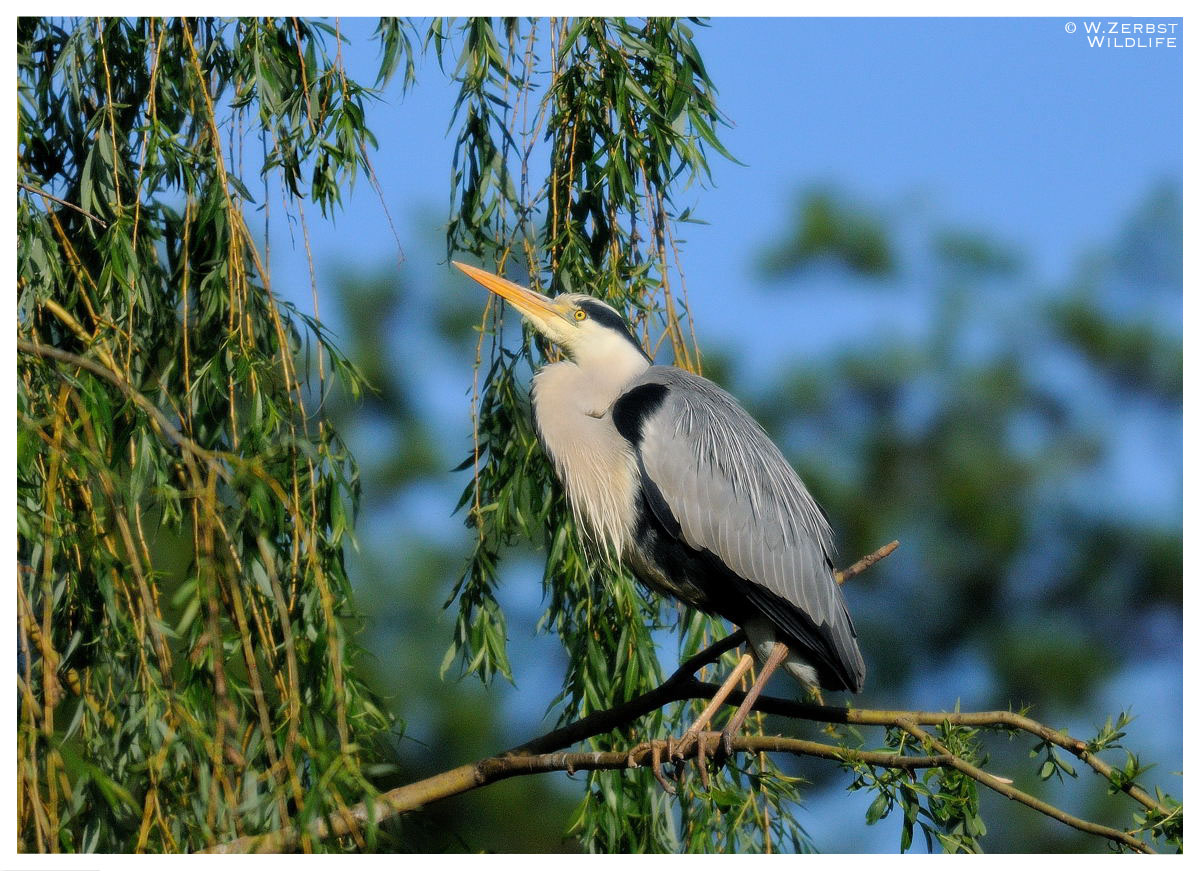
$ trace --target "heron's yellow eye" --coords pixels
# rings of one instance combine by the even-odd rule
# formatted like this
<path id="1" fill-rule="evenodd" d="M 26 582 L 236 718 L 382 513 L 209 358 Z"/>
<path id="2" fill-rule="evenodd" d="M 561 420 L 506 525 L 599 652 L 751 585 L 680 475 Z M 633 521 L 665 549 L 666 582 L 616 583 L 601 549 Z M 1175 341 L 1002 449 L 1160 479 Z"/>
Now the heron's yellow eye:
<path id="1" fill-rule="evenodd" d="M 587 313 L 581 309 L 577 309 L 574 313 L 574 317 L 576 321 L 584 321 L 587 317 Z"/>

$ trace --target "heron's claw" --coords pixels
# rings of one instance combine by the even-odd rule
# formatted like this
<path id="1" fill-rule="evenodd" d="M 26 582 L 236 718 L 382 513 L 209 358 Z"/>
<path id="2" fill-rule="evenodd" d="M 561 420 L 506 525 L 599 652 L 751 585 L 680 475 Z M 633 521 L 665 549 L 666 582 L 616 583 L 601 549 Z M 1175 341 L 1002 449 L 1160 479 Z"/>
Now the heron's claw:
<path id="1" fill-rule="evenodd" d="M 632 768 L 639 767 L 639 761 L 649 752 L 652 772 L 664 791 L 673 795 L 678 793 L 677 788 L 669 782 L 662 769 L 664 761 L 672 763 L 674 767 L 673 777 L 678 785 L 683 784 L 688 761 L 687 756 L 694 750 L 696 764 L 704 789 L 709 790 L 711 785 L 708 767 L 710 762 L 721 764 L 732 754 L 731 737 L 722 732 L 690 729 L 677 740 L 672 737 L 641 742 L 627 752 L 627 767 Z"/>
<path id="2" fill-rule="evenodd" d="M 662 772 L 662 741 L 655 741 L 651 743 L 651 759 L 652 773 L 662 788 L 665 792 L 672 795 L 676 794 L 676 789 L 666 778 Z"/>
<path id="3" fill-rule="evenodd" d="M 724 755 L 719 741 L 720 733 L 707 730 L 687 731 L 678 742 L 668 737 L 668 756 L 675 765 L 676 779 L 682 784 L 687 764 L 687 757 L 694 747 L 695 761 L 703 786 L 706 790 L 710 788 L 710 778 L 708 768 L 710 761 L 720 763 L 724 761 Z"/>
<path id="4" fill-rule="evenodd" d="M 710 787 L 710 781 L 708 771 L 708 741 L 717 737 L 718 733 L 711 731 L 701 733 L 697 741 L 696 762 L 701 778 L 702 784 L 707 791 Z M 713 761 L 720 762 L 719 745 L 715 748 L 719 751 L 713 754 Z"/>
<path id="5" fill-rule="evenodd" d="M 666 741 L 660 740 L 654 740 L 642 742 L 629 750 L 627 754 L 627 767 L 632 768 L 639 767 L 638 758 L 644 755 L 648 749 L 650 753 L 652 773 L 664 791 L 670 794 L 676 794 L 676 789 L 666 778 L 662 771 L 663 753 L 664 747 L 668 749 L 668 757 L 670 750 L 670 739 Z"/>
<path id="6" fill-rule="evenodd" d="M 645 751 L 651 747 L 651 742 L 643 741 L 629 749 L 626 755 L 626 764 L 628 768 L 635 768 L 639 767 L 638 757 L 644 754 Z"/>

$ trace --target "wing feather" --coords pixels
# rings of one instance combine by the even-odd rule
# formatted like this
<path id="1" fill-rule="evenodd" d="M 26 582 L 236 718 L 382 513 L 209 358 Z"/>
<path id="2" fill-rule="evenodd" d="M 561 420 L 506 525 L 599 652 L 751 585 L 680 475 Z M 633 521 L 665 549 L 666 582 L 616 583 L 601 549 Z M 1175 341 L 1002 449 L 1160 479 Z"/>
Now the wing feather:
<path id="1" fill-rule="evenodd" d="M 803 643 L 815 660 L 851 689 L 859 690 L 866 672 L 851 619 L 833 573 L 834 540 L 828 522 L 794 470 L 765 433 L 735 400 L 713 383 L 673 367 L 652 367 L 629 388 L 658 383 L 667 388 L 661 404 L 642 421 L 636 446 L 641 473 L 659 494 L 655 511 L 670 510 L 669 523 L 689 547 L 715 555 L 733 574 L 746 582 L 742 593 L 783 632 Z"/>

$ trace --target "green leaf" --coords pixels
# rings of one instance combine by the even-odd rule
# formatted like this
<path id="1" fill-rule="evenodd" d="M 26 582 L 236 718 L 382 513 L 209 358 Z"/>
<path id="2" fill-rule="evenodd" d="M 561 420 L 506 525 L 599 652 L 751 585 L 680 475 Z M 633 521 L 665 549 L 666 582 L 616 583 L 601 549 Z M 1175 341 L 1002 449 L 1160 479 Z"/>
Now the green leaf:
<path id="1" fill-rule="evenodd" d="M 881 791 L 872 802 L 867 811 L 866 816 L 866 821 L 868 825 L 873 825 L 887 815 L 890 804 L 889 799 L 887 794 Z"/>

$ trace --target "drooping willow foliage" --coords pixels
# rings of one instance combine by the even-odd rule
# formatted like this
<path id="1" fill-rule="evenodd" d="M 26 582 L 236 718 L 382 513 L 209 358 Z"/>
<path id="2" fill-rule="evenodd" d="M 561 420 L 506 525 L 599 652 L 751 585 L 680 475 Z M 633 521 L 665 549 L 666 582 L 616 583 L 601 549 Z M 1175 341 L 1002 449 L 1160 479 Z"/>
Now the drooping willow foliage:
<path id="1" fill-rule="evenodd" d="M 461 85 L 455 115 L 458 130 L 448 248 L 549 293 L 584 291 L 603 298 L 630 316 L 651 352 L 698 372 L 701 358 L 690 325 L 676 232 L 688 211 L 678 205 L 685 190 L 709 180 L 709 154 L 728 156 L 716 135 L 721 122 L 713 88 L 693 39 L 693 23 L 672 19 L 551 19 L 542 21 L 476 19 L 460 24 L 436 21 L 431 30 L 439 55 L 457 48 L 456 75 Z M 532 430 L 527 393 L 530 371 L 554 353 L 519 326 L 519 317 L 487 300 L 477 361 L 476 449 L 466 463 L 477 471 L 461 503 L 477 535 L 473 555 L 454 595 L 458 621 L 450 656 L 484 679 L 511 673 L 505 650 L 506 625 L 495 595 L 498 562 L 506 544 L 529 537 L 546 545 L 544 584 L 547 607 L 540 624 L 561 638 L 569 665 L 558 703 L 563 722 L 612 706 L 653 688 L 662 678 L 653 632 L 677 627 L 681 655 L 725 632 L 720 623 L 665 607 L 621 569 L 591 550 L 576 526 Z M 765 754 L 721 770 L 707 791 L 690 782 L 675 803 L 644 770 L 591 773 L 571 831 L 588 851 L 805 849 L 807 842 L 788 807 L 796 783 L 779 772 Z M 683 731 L 699 706 L 675 705 L 589 743 L 596 749 L 618 749 Z"/>
<path id="2" fill-rule="evenodd" d="M 357 467 L 339 438 L 313 409 L 334 383 L 354 394 L 360 380 L 315 322 L 283 303 L 269 285 L 269 247 L 251 237 L 246 213 L 273 198 L 302 226 L 304 198 L 331 213 L 354 174 L 368 172 L 367 89 L 347 77 L 335 27 L 296 20 L 121 20 L 22 19 L 18 26 L 18 698 L 18 845 L 22 850 L 187 851 L 246 833 L 317 819 L 371 795 L 370 768 L 386 758 L 383 742 L 392 725 L 355 674 L 352 601 L 342 556 L 358 497 Z M 387 21 L 379 29 L 382 81 L 408 62 L 407 30 Z"/>

